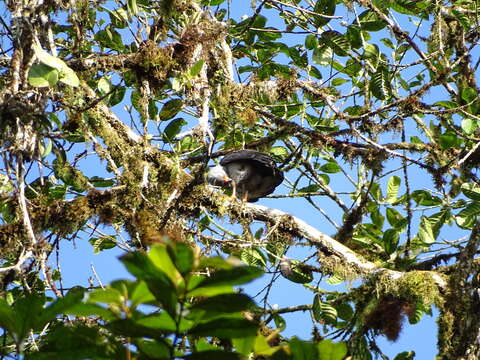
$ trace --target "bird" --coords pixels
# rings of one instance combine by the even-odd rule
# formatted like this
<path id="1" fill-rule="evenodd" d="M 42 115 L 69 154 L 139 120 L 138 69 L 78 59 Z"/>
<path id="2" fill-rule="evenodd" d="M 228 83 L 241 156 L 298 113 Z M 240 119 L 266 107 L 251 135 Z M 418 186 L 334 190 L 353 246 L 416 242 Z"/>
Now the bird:
<path id="1" fill-rule="evenodd" d="M 284 178 L 283 173 L 277 166 L 275 162 L 269 155 L 252 150 L 239 150 L 230 153 L 223 157 L 219 164 L 211 168 L 207 175 L 207 181 L 212 185 L 223 187 L 232 187 L 232 196 L 236 197 L 248 202 L 255 202 L 260 198 L 270 194 L 274 191 L 277 186 L 281 184 Z"/>

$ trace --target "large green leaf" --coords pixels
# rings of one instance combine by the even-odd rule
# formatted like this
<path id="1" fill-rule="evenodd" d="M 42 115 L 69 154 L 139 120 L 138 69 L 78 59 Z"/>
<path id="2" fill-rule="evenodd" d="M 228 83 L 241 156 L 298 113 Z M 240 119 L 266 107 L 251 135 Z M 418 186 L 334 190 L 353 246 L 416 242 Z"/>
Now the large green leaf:
<path id="1" fill-rule="evenodd" d="M 190 330 L 191 334 L 199 336 L 215 336 L 224 339 L 233 338 L 254 336 L 258 328 L 256 324 L 246 319 L 226 318 L 222 318 L 199 324 Z"/>
<path id="2" fill-rule="evenodd" d="M 232 294 L 223 294 L 215 296 L 209 297 L 194 304 L 190 309 L 190 311 L 203 311 L 207 313 L 223 313 L 238 312 L 253 308 L 255 305 L 254 301 L 248 296 L 244 294 L 238 293 Z"/>
<path id="3" fill-rule="evenodd" d="M 16 315 L 13 309 L 4 299 L 0 299 L 0 327 L 7 331 L 11 334 L 16 334 L 19 330 L 17 324 L 17 320 Z"/>
<path id="4" fill-rule="evenodd" d="M 35 64 L 30 68 L 28 76 L 28 80 L 30 85 L 34 87 L 49 87 L 47 86 L 53 87 L 57 83 L 59 78 L 59 74 L 58 70 L 44 64 Z"/>
<path id="5" fill-rule="evenodd" d="M 189 291 L 190 296 L 197 296 L 206 295 L 205 291 L 213 288 L 238 285 L 247 283 L 257 278 L 263 274 L 262 270 L 256 267 L 250 266 L 240 266 L 230 269 L 221 269 L 214 272 L 208 277 L 204 277 L 202 281 Z"/>
<path id="6" fill-rule="evenodd" d="M 75 87 L 79 87 L 79 79 L 74 71 L 61 59 L 50 54 L 46 51 L 41 48 L 38 44 L 34 44 L 33 49 L 38 60 L 44 64 L 58 71 L 58 77 L 59 81 L 71 86 Z M 48 83 L 52 80 L 51 75 L 48 75 L 46 79 Z"/>
<path id="7" fill-rule="evenodd" d="M 293 355 L 293 360 L 318 360 L 319 358 L 318 350 L 316 345 L 310 342 L 303 341 L 295 337 L 293 337 L 289 342 L 289 346 L 291 351 Z"/>
<path id="8" fill-rule="evenodd" d="M 335 343 L 329 339 L 320 341 L 317 345 L 318 353 L 319 355 L 318 360 L 340 360 L 344 359 L 347 353 L 347 344 L 344 342 Z"/>
<path id="9" fill-rule="evenodd" d="M 339 32 L 334 30 L 329 30 L 321 34 L 321 38 L 324 44 L 328 46 L 332 49 L 334 53 L 340 56 L 347 56 L 349 52 L 351 47 L 347 37 L 343 35 Z"/>

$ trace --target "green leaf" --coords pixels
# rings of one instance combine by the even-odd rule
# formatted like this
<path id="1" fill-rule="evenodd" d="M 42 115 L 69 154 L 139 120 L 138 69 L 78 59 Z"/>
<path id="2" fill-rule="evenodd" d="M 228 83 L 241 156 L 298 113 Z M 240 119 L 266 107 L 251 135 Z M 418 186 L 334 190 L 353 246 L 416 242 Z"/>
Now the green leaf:
<path id="1" fill-rule="evenodd" d="M 312 50 L 318 46 L 318 41 L 315 35 L 307 35 L 305 39 L 305 47 L 310 50 Z"/>
<path id="2" fill-rule="evenodd" d="M 463 118 L 461 122 L 461 127 L 463 131 L 466 135 L 470 135 L 474 133 L 477 129 L 478 127 L 478 123 L 477 121 L 470 118 Z"/>
<path id="3" fill-rule="evenodd" d="M 120 103 L 123 99 L 125 95 L 126 91 L 126 87 L 121 86 L 117 86 L 110 94 L 108 98 L 108 103 L 111 107 L 116 105 Z"/>
<path id="4" fill-rule="evenodd" d="M 304 193 L 317 192 L 320 188 L 320 186 L 316 184 L 312 184 L 305 187 L 298 189 L 297 193 Z"/>
<path id="5" fill-rule="evenodd" d="M 101 8 L 105 11 L 109 13 L 110 21 L 112 22 L 112 26 L 116 28 L 121 29 L 125 28 L 128 24 L 128 17 L 127 13 L 124 8 L 118 8 L 114 10 L 113 11 L 107 8 Z"/>
<path id="6" fill-rule="evenodd" d="M 370 217 L 372 220 L 372 221 L 378 229 L 382 229 L 383 227 L 385 218 L 378 209 L 377 210 L 370 213 Z"/>
<path id="7" fill-rule="evenodd" d="M 187 124 L 186 120 L 182 118 L 177 118 L 173 120 L 165 127 L 163 134 L 165 141 L 170 142 L 179 134 L 183 126 Z"/>
<path id="8" fill-rule="evenodd" d="M 418 236 L 419 238 L 424 244 L 429 245 L 433 244 L 435 242 L 435 238 L 432 226 L 428 218 L 424 216 L 422 216 L 418 232 Z"/>
<path id="9" fill-rule="evenodd" d="M 37 343 L 41 346 L 40 351 L 29 350 L 26 354 L 25 359 L 43 360 L 56 359 L 74 360 L 83 359 L 122 359 L 125 355 L 125 351 L 123 347 L 111 337 L 108 336 L 104 330 L 97 326 L 93 327 L 90 325 L 86 326 L 73 322 L 73 324 L 64 325 L 62 324 L 53 324 L 49 327 L 47 336 L 42 337 L 42 341 Z"/>
<path id="10" fill-rule="evenodd" d="M 254 351 L 255 355 L 260 356 L 270 356 L 274 354 L 278 349 L 280 347 L 271 347 L 268 342 L 266 337 L 260 333 L 259 333 L 255 339 L 254 344 Z"/>
<path id="11" fill-rule="evenodd" d="M 329 304 L 321 301 L 321 297 L 318 293 L 314 296 L 312 312 L 313 310 L 313 315 L 316 321 L 333 325 L 335 325 L 337 321 L 337 312 L 336 308 Z"/>
<path id="12" fill-rule="evenodd" d="M 257 325 L 245 319 L 225 318 L 217 319 L 204 323 L 199 324 L 191 329 L 190 332 L 192 335 L 203 336 L 215 336 L 224 339 L 229 338 L 233 338 L 255 336 L 257 329 Z"/>
<path id="13" fill-rule="evenodd" d="M 331 276 L 325 281 L 329 284 L 333 285 L 337 285 L 343 283 L 345 280 L 345 278 L 338 274 L 335 274 Z"/>
<path id="14" fill-rule="evenodd" d="M 203 291 L 210 288 L 229 286 L 239 285 L 247 283 L 257 278 L 263 274 L 262 270 L 256 267 L 250 266 L 240 266 L 230 269 L 223 269 L 215 271 L 208 277 L 204 277 L 203 281 L 189 292 L 190 296 L 198 296 L 203 295 Z"/>
<path id="15" fill-rule="evenodd" d="M 375 44 L 371 44 L 367 43 L 364 47 L 364 52 L 363 57 L 368 60 L 369 64 L 375 69 L 376 69 L 380 60 L 380 52 L 378 46 Z"/>
<path id="16" fill-rule="evenodd" d="M 412 360 L 414 359 L 416 354 L 415 353 L 414 351 L 406 351 L 400 353 L 395 356 L 394 360 Z"/>
<path id="17" fill-rule="evenodd" d="M 133 16 L 137 14 L 138 14 L 139 10 L 137 5 L 137 1 L 135 0 L 127 0 L 127 10 L 130 15 Z"/>
<path id="18" fill-rule="evenodd" d="M 182 110 L 183 106 L 183 101 L 180 99 L 174 99 L 167 101 L 163 106 L 159 114 L 159 118 L 163 121 L 168 120 L 172 118 Z"/>
<path id="19" fill-rule="evenodd" d="M 257 248 L 251 247 L 252 248 L 247 248 L 242 250 L 240 254 L 240 259 L 246 264 L 252 266 L 265 267 L 266 265 L 266 260 L 265 256 L 261 251 L 261 250 Z"/>
<path id="20" fill-rule="evenodd" d="M 190 69 L 189 70 L 189 75 L 192 79 L 193 78 L 199 74 L 200 74 L 200 70 L 201 71 L 204 64 L 204 60 L 202 59 L 194 63 Z"/>
<path id="21" fill-rule="evenodd" d="M 162 312 L 153 314 L 136 320 L 137 324 L 141 326 L 160 330 L 164 333 L 187 332 L 194 324 L 194 322 L 184 316 L 177 321 L 175 321 L 167 312 L 163 311 Z"/>
<path id="22" fill-rule="evenodd" d="M 55 69 L 61 71 L 65 68 L 69 68 L 68 67 L 64 61 L 50 54 L 46 51 L 39 45 L 37 44 L 33 44 L 32 46 L 36 56 L 39 61 L 44 64 L 49 66 L 50 67 Z"/>
<path id="23" fill-rule="evenodd" d="M 185 243 L 181 242 L 170 244 L 167 248 L 169 254 L 176 268 L 180 273 L 180 274 L 185 275 L 190 272 L 193 268 L 195 259 L 195 255 L 193 250 L 191 246 Z"/>
<path id="24" fill-rule="evenodd" d="M 48 66 L 57 70 L 59 74 L 58 75 L 58 79 L 62 82 L 73 87 L 78 87 L 80 82 L 75 72 L 62 60 L 50 54 L 44 50 L 37 44 L 33 44 L 33 48 L 36 55 L 39 61 Z"/>
<path id="25" fill-rule="evenodd" d="M 115 183 L 115 181 L 110 179 L 106 179 L 101 177 L 95 176 L 93 176 L 89 178 L 89 182 L 96 187 L 109 187 L 114 185 Z"/>
<path id="26" fill-rule="evenodd" d="M 176 316 L 176 309 L 177 301 L 176 286 L 168 276 L 162 270 L 155 266 L 149 256 L 141 252 L 137 251 L 138 252 L 129 253 L 121 257 L 120 259 L 130 273 L 140 279 L 145 281 L 150 291 L 163 306 L 165 310 L 169 312 L 169 315 Z"/>
<path id="27" fill-rule="evenodd" d="M 466 87 L 461 90 L 461 97 L 465 102 L 469 103 L 473 101 L 477 98 L 477 92 L 474 88 Z"/>
<path id="28" fill-rule="evenodd" d="M 283 160 L 284 159 L 285 159 L 289 156 L 289 152 L 285 147 L 279 146 L 274 146 L 276 147 L 272 147 L 269 151 L 272 155 L 276 156 Z"/>
<path id="29" fill-rule="evenodd" d="M 352 319 L 354 315 L 354 311 L 351 306 L 348 303 L 344 302 L 338 304 L 334 306 L 337 312 L 337 314 L 340 319 L 348 321 Z"/>
<path id="30" fill-rule="evenodd" d="M 420 322 L 423 316 L 424 312 L 422 306 L 420 306 L 416 305 L 413 313 L 409 314 L 408 319 L 409 317 L 409 323 L 412 324 L 416 324 Z"/>
<path id="31" fill-rule="evenodd" d="M 171 256 L 173 251 L 168 251 L 167 246 L 163 245 L 153 245 L 148 253 L 148 256 L 154 266 L 155 266 L 167 276 L 173 284 L 177 285 L 181 285 L 183 282 L 183 278 L 174 263 L 174 256 Z M 190 254 L 190 260 L 194 257 Z M 184 267 L 188 264 L 183 264 Z M 192 264 L 190 264 L 191 269 Z"/>
<path id="32" fill-rule="evenodd" d="M 43 312 L 46 299 L 44 294 L 37 294 L 31 293 L 16 299 L 13 305 L 13 310 L 15 314 L 15 320 L 16 324 L 15 331 L 18 341 L 26 338 L 31 330 L 38 328 L 38 320 Z"/>
<path id="33" fill-rule="evenodd" d="M 457 216 L 467 218 L 465 217 L 477 216 L 479 213 L 480 215 L 480 202 L 474 201 L 473 202 L 467 205 Z"/>
<path id="34" fill-rule="evenodd" d="M 459 227 L 463 229 L 467 229 L 469 230 L 473 229 L 473 227 L 476 221 L 476 216 L 470 216 L 464 217 L 460 216 L 456 216 L 455 219 L 456 222 Z"/>
<path id="35" fill-rule="evenodd" d="M 83 298 L 84 298 L 85 290 L 84 288 L 77 286 L 69 290 L 67 294 L 63 297 L 57 298 L 54 302 L 50 304 L 44 309 L 37 320 L 37 325 L 41 327 L 45 326 L 48 322 L 54 320 L 57 315 L 61 315 L 66 313 L 69 309 L 76 305 L 80 304 Z"/>
<path id="36" fill-rule="evenodd" d="M 345 342 L 335 343 L 328 339 L 320 341 L 317 345 L 318 353 L 319 355 L 318 360 L 340 360 L 344 359 L 347 353 L 347 346 Z"/>
<path id="37" fill-rule="evenodd" d="M 329 16 L 333 16 L 335 12 L 336 6 L 336 0 L 317 0 L 313 9 L 315 13 Z M 332 19 L 328 17 L 323 17 L 319 15 L 313 15 L 313 21 L 316 27 L 320 27 L 326 25 Z"/>
<path id="38" fill-rule="evenodd" d="M 348 26 L 347 30 L 346 35 L 349 40 L 350 44 L 353 49 L 359 49 L 361 48 L 363 44 L 363 40 L 361 34 L 361 30 L 359 26 L 355 25 L 351 24 L 353 25 Z"/>
<path id="39" fill-rule="evenodd" d="M 282 331 L 286 328 L 287 324 L 284 318 L 278 314 L 274 314 L 273 317 L 274 322 L 277 329 L 281 331 Z"/>
<path id="40" fill-rule="evenodd" d="M 191 354 L 183 357 L 183 359 L 188 360 L 241 360 L 244 358 L 240 354 L 229 352 L 222 350 L 206 350 L 208 351 L 196 352 Z"/>
<path id="41" fill-rule="evenodd" d="M 446 150 L 450 148 L 457 147 L 461 144 L 461 139 L 453 132 L 447 132 L 439 136 L 439 143 L 442 149 Z"/>
<path id="42" fill-rule="evenodd" d="M 112 26 L 108 26 L 103 30 L 99 31 L 95 33 L 94 38 L 99 44 L 101 47 L 108 48 L 121 52 L 125 50 L 125 45 L 123 44 L 122 37 L 119 32 L 117 32 Z"/>
<path id="43" fill-rule="evenodd" d="M 97 87 L 102 95 L 104 95 L 108 93 L 111 89 L 111 87 L 112 87 L 110 82 L 107 78 L 103 77 L 98 81 L 97 86 Z"/>
<path id="44" fill-rule="evenodd" d="M 110 287 L 102 289 L 96 289 L 88 293 L 87 301 L 91 303 L 98 303 L 113 304 L 121 306 L 125 300 L 124 296 L 116 289 Z"/>
<path id="45" fill-rule="evenodd" d="M 476 186 L 471 186 L 471 184 L 462 184 L 461 189 L 463 194 L 470 199 L 477 201 L 480 201 L 480 187 Z"/>
<path id="46" fill-rule="evenodd" d="M 139 339 L 135 339 L 134 343 L 138 348 L 140 352 L 148 357 L 148 359 L 168 359 L 170 356 L 170 345 L 163 340 L 157 339 L 158 340 Z"/>
<path id="47" fill-rule="evenodd" d="M 397 248 L 399 241 L 399 233 L 397 229 L 389 229 L 384 232 L 382 241 L 385 252 L 389 255 L 393 253 L 397 250 Z"/>
<path id="48" fill-rule="evenodd" d="M 255 343 L 256 337 L 249 337 L 236 338 L 232 339 L 232 343 L 236 351 L 246 357 L 249 356 L 253 349 Z M 262 335 L 257 335 L 257 337 L 260 336 Z"/>
<path id="49" fill-rule="evenodd" d="M 206 312 L 221 313 L 227 313 L 238 312 L 253 308 L 255 305 L 254 301 L 248 296 L 244 294 L 238 293 L 232 294 L 223 294 L 215 296 L 209 297 L 194 304 L 190 309 L 190 311 L 197 311 L 201 310 Z"/>
<path id="50" fill-rule="evenodd" d="M 390 203 L 392 203 L 396 201 L 398 196 L 398 192 L 400 187 L 401 181 L 400 177 L 396 176 L 391 176 L 393 177 L 390 177 L 387 183 L 387 196 L 385 200 L 386 201 Z"/>
<path id="51" fill-rule="evenodd" d="M 330 46 L 324 45 L 318 47 L 314 49 L 312 57 L 313 62 L 322 66 L 327 66 L 332 62 L 333 58 L 333 51 Z"/>
<path id="52" fill-rule="evenodd" d="M 401 215 L 397 210 L 390 207 L 386 209 L 386 214 L 387 220 L 391 226 L 398 229 L 406 225 L 406 218 Z"/>
<path id="53" fill-rule="evenodd" d="M 53 87 L 58 81 L 59 76 L 59 72 L 55 69 L 49 66 L 42 64 L 35 64 L 29 69 L 28 80 L 30 85 L 34 87 Z"/>
<path id="54" fill-rule="evenodd" d="M 347 56 L 350 50 L 350 44 L 347 38 L 343 35 L 337 31 L 329 30 L 322 33 L 321 38 L 325 44 L 329 46 L 333 51 L 336 54 L 340 56 Z"/>
<path id="55" fill-rule="evenodd" d="M 66 309 L 65 312 L 72 315 L 77 316 L 96 316 L 100 318 L 105 321 L 116 319 L 116 315 L 110 310 L 96 304 L 79 303 L 71 306 Z"/>
<path id="56" fill-rule="evenodd" d="M 89 243 L 93 246 L 94 250 L 94 254 L 97 254 L 104 250 L 112 249 L 112 248 L 116 247 L 116 240 L 114 236 L 104 236 L 106 237 L 97 238 L 93 238 L 89 239 Z"/>
<path id="57" fill-rule="evenodd" d="M 129 318 L 127 319 L 120 319 L 114 320 L 108 323 L 106 327 L 110 330 L 116 335 L 126 336 L 131 337 L 144 337 L 156 339 L 161 334 L 170 334 L 172 331 L 166 331 L 160 328 L 154 327 L 143 326 L 133 319 Z"/>
<path id="58" fill-rule="evenodd" d="M 384 100 L 388 98 L 390 86 L 389 83 L 388 75 L 384 68 L 380 67 L 372 76 L 370 84 L 370 88 L 371 92 L 376 98 L 380 100 Z"/>
<path id="59" fill-rule="evenodd" d="M 335 162 L 330 161 L 320 167 L 319 170 L 326 173 L 337 173 L 341 171 L 341 170 L 337 163 Z"/>
<path id="60" fill-rule="evenodd" d="M 334 86 L 338 86 L 342 85 L 347 82 L 349 81 L 349 80 L 341 78 L 336 78 L 334 79 L 333 79 L 331 83 L 333 87 Z"/>
<path id="61" fill-rule="evenodd" d="M 380 18 L 374 11 L 370 10 L 366 10 L 360 14 L 358 18 L 360 22 L 360 26 L 362 30 L 367 31 L 377 31 L 381 30 L 387 26 L 387 23 Z"/>
<path id="62" fill-rule="evenodd" d="M 298 337 L 294 337 L 290 340 L 289 345 L 290 349 L 293 355 L 293 360 L 318 360 L 319 356 L 318 351 L 316 345 L 310 342 L 303 341 L 297 338 Z"/>
<path id="63" fill-rule="evenodd" d="M 415 190 L 411 195 L 412 199 L 415 201 L 417 205 L 428 206 L 432 206 L 439 205 L 443 202 L 442 201 L 439 197 L 433 196 L 432 196 L 430 192 L 425 190 Z"/>
<path id="64" fill-rule="evenodd" d="M 16 315 L 13 309 L 4 299 L 0 299 L 0 327 L 1 327 L 6 330 L 12 334 L 16 334 L 19 329 L 17 327 L 17 321 Z"/>
<path id="65" fill-rule="evenodd" d="M 151 292 L 149 290 L 147 284 L 143 281 L 136 281 L 130 295 L 130 300 L 132 303 L 132 307 L 136 307 L 140 304 L 144 304 L 152 302 L 156 299 L 155 298 Z"/>

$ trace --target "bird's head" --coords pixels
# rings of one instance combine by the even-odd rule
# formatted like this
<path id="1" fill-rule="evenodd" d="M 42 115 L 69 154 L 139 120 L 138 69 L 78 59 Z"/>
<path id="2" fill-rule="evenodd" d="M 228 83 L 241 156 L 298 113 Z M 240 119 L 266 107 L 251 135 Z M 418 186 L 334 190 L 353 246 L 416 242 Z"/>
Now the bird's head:
<path id="1" fill-rule="evenodd" d="M 211 168 L 208 173 L 207 176 L 207 180 L 209 184 L 217 186 L 225 186 L 231 183 L 232 179 L 228 176 L 224 169 L 221 165 L 215 165 L 217 166 Z"/>

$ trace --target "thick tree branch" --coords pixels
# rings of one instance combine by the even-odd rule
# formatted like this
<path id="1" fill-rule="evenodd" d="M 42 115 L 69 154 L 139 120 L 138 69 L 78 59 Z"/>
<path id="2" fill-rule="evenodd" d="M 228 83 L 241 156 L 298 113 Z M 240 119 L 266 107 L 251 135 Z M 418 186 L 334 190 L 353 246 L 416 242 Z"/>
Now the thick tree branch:
<path id="1" fill-rule="evenodd" d="M 373 275 L 380 272 L 388 275 L 392 280 L 396 280 L 402 277 L 405 273 L 384 268 L 366 260 L 348 248 L 329 236 L 321 232 L 304 221 L 294 216 L 277 209 L 274 209 L 259 205 L 249 204 L 245 204 L 245 208 L 249 211 L 245 214 L 252 217 L 257 220 L 274 223 L 283 222 L 280 227 L 286 228 L 290 227 L 293 232 L 302 237 L 314 245 L 320 250 L 338 257 L 346 266 L 351 266 L 356 270 L 365 275 Z M 439 288 L 443 289 L 447 286 L 445 281 L 437 272 L 429 272 L 435 282 Z"/>

